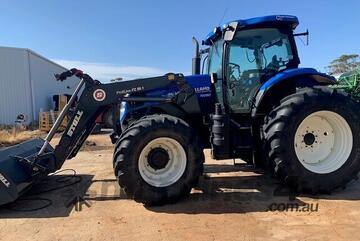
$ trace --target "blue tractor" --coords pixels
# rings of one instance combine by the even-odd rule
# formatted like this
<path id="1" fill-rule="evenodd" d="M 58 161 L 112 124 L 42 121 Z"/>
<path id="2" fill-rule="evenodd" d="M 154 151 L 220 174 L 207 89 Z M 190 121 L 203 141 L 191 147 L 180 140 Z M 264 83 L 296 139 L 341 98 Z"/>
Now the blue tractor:
<path id="1" fill-rule="evenodd" d="M 239 158 L 258 167 L 269 169 L 282 181 L 298 192 L 329 192 L 344 185 L 355 178 L 360 169 L 360 143 L 356 135 L 359 131 L 359 108 L 354 100 L 341 91 L 328 87 L 336 82 L 334 78 L 310 68 L 298 68 L 300 62 L 294 37 L 305 33 L 293 33 L 299 22 L 295 16 L 276 15 L 229 22 L 221 27 L 217 27 L 203 40 L 204 49 L 200 50 L 198 42 L 195 38 L 195 54 L 193 61 L 193 75 L 172 74 L 151 78 L 104 84 L 75 69 L 63 73 L 56 78 L 62 80 L 73 75 L 78 76 L 81 80 L 69 103 L 46 138 L 33 140 L 0 152 L 0 187 L 0 204 L 11 202 L 24 192 L 34 183 L 50 173 L 60 169 L 65 160 L 74 157 L 95 125 L 95 120 L 104 110 L 113 109 L 114 133 L 112 137 L 115 147 L 113 162 L 114 172 L 120 185 L 128 196 L 147 205 L 154 205 L 175 202 L 189 194 L 203 172 L 204 148 L 211 148 L 213 158 L 217 160 Z M 58 145 L 53 149 L 49 143 L 62 119 L 68 112 L 81 88 L 83 89 L 68 125 Z"/>

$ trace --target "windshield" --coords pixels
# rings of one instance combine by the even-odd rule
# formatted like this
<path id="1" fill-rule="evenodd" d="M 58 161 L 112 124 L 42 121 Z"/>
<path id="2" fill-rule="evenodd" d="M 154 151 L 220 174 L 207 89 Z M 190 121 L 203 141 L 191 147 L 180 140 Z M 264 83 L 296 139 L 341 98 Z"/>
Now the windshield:
<path id="1" fill-rule="evenodd" d="M 222 103 L 223 103 L 222 88 L 222 65 L 223 45 L 223 40 L 219 40 L 214 43 L 210 49 L 209 57 L 208 58 L 208 74 L 211 75 L 212 73 L 216 73 L 217 77 L 217 82 L 215 83 L 216 101 Z"/>
<path id="2" fill-rule="evenodd" d="M 263 28 L 259 29 L 254 29 L 239 31 L 236 34 L 233 40 L 229 45 L 230 49 L 229 64 L 232 63 L 238 65 L 242 71 L 238 70 L 238 74 L 242 75 L 246 73 L 246 71 L 252 70 L 252 72 L 259 74 L 271 72 L 277 72 L 286 68 L 288 63 L 293 59 L 293 56 L 290 43 L 287 34 L 281 33 L 279 29 L 271 28 Z"/>
<path id="3" fill-rule="evenodd" d="M 251 102 L 261 84 L 262 77 L 271 75 L 285 69 L 293 58 L 290 42 L 287 34 L 281 33 L 277 28 L 260 28 L 238 31 L 235 35 L 233 40 L 229 42 L 228 49 L 226 69 L 226 75 L 228 90 L 227 96 L 230 109 L 235 112 L 248 112 L 251 106 Z"/>
<path id="4" fill-rule="evenodd" d="M 223 42 L 224 41 L 220 40 L 216 42 L 215 42 L 210 49 L 210 51 L 208 61 L 208 74 L 216 73 L 219 79 L 222 75 L 222 60 L 223 46 Z"/>

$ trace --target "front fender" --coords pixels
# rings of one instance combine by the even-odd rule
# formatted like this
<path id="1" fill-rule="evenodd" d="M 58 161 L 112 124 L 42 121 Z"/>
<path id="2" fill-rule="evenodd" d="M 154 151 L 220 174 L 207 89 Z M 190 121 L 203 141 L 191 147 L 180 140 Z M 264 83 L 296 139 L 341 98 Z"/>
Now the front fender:
<path id="1" fill-rule="evenodd" d="M 323 73 L 319 72 L 312 68 L 297 68 L 295 69 L 290 69 L 279 73 L 272 77 L 262 85 L 256 95 L 254 103 L 252 110 L 252 117 L 255 117 L 261 107 L 263 103 L 264 97 L 267 96 L 270 91 L 280 87 L 282 83 L 287 83 L 292 84 L 293 82 L 295 87 L 297 84 L 306 85 L 304 86 L 310 85 L 314 85 L 314 82 L 323 85 L 330 85 L 336 83 L 336 79 L 333 77 Z M 287 90 L 280 90 L 283 91 Z M 276 98 L 276 96 L 273 97 Z"/>

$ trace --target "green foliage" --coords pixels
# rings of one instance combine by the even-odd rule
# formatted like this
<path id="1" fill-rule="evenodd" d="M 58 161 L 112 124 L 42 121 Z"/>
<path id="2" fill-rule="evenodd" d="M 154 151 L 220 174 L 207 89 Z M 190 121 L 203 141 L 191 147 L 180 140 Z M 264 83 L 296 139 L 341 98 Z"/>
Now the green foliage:
<path id="1" fill-rule="evenodd" d="M 331 61 L 329 66 L 327 66 L 327 72 L 332 75 L 341 74 L 351 71 L 353 71 L 358 67 L 360 67 L 359 55 L 357 54 L 344 54 L 332 61 Z"/>

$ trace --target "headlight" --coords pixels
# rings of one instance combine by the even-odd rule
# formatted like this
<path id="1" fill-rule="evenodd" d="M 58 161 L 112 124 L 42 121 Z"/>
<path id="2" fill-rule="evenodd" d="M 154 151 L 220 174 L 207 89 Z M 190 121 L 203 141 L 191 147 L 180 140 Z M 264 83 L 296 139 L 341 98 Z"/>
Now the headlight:
<path id="1" fill-rule="evenodd" d="M 126 102 L 121 102 L 120 107 L 120 120 L 122 123 L 125 118 L 127 113 L 128 107 L 128 103 Z"/>

